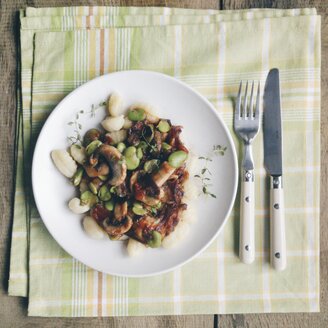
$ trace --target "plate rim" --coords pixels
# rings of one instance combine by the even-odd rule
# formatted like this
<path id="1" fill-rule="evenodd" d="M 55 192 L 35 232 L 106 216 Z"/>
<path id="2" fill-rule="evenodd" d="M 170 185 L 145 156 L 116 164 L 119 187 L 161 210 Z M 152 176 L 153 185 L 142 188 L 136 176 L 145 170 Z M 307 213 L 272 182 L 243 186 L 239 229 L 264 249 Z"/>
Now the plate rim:
<path id="1" fill-rule="evenodd" d="M 232 211 L 236 198 L 238 187 L 239 173 L 237 154 L 234 142 L 226 124 L 221 117 L 220 113 L 215 108 L 209 101 L 209 100 L 193 88 L 184 82 L 172 76 L 160 72 L 144 70 L 125 70 L 104 74 L 94 78 L 82 84 L 73 90 L 60 101 L 51 112 L 47 118 L 37 138 L 33 152 L 31 176 L 33 196 L 37 209 L 44 224 L 51 236 L 65 252 L 88 267 L 94 270 L 117 277 L 136 278 L 155 276 L 169 272 L 181 267 L 191 261 L 209 247 L 210 245 L 223 229 Z M 209 239 L 206 244 L 191 256 L 183 261 L 166 269 L 154 272 L 143 274 L 126 274 L 104 271 L 85 263 L 82 258 L 73 256 L 55 237 L 52 233 L 42 215 L 40 209 L 36 191 L 36 178 L 37 164 L 35 164 L 37 151 L 39 147 L 41 138 L 47 129 L 47 127 L 52 116 L 61 109 L 60 108 L 65 102 L 79 92 L 79 90 L 98 80 L 104 79 L 108 76 L 119 75 L 125 75 L 131 73 L 143 74 L 155 76 L 166 79 L 179 84 L 193 93 L 204 102 L 214 114 L 221 124 L 227 137 L 227 138 L 231 145 L 232 157 L 235 168 L 233 176 L 234 176 L 233 195 L 226 213 L 221 225 L 212 238 Z"/>

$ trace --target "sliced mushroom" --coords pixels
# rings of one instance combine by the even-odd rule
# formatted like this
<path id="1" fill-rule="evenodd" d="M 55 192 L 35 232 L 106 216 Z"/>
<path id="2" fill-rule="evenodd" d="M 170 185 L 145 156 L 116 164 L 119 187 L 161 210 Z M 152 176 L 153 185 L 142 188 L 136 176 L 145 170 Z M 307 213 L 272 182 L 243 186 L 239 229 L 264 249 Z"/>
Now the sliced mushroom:
<path id="1" fill-rule="evenodd" d="M 110 173 L 110 169 L 108 165 L 105 163 L 103 163 L 98 166 L 93 167 L 91 164 L 87 165 L 84 166 L 86 172 L 89 177 L 93 178 L 101 176 L 105 176 L 109 174 Z"/>
<path id="2" fill-rule="evenodd" d="M 152 175 L 152 179 L 158 187 L 161 187 L 170 177 L 174 172 L 175 170 L 175 168 L 171 166 L 168 162 L 163 162 L 161 165 L 159 170 L 153 174 Z"/>
<path id="3" fill-rule="evenodd" d="M 121 225 L 113 225 L 108 222 L 108 220 L 105 220 L 103 224 L 104 226 L 104 230 L 110 235 L 116 237 L 114 236 L 118 236 L 122 235 L 128 231 L 129 231 L 133 224 L 133 221 L 131 217 L 130 216 L 126 216 L 125 219 L 122 220 L 123 224 Z"/>
<path id="4" fill-rule="evenodd" d="M 126 165 L 122 160 L 122 155 L 115 147 L 108 145 L 104 144 L 99 147 L 99 154 L 103 156 L 105 158 L 109 165 L 111 170 L 112 176 L 107 182 L 111 185 L 116 186 L 120 185 L 124 181 L 126 177 L 127 169 Z M 105 175 L 107 174 L 103 174 L 101 175 Z"/>
<path id="5" fill-rule="evenodd" d="M 122 202 L 124 203 L 116 203 L 114 210 L 114 216 L 116 220 L 121 221 L 123 217 L 125 217 L 127 214 L 128 209 L 127 202 Z"/>
<path id="6" fill-rule="evenodd" d="M 99 159 L 99 155 L 95 152 L 96 153 L 92 153 L 89 158 L 89 164 L 93 167 L 95 167 L 98 163 Z"/>
<path id="7" fill-rule="evenodd" d="M 156 198 L 148 196 L 144 194 L 136 194 L 135 197 L 138 201 L 142 202 L 147 205 L 152 206 L 158 205 L 160 202 L 160 200 Z"/>
<path id="8" fill-rule="evenodd" d="M 143 192 L 136 192 L 136 191 L 134 187 L 138 179 L 138 175 L 140 174 L 140 171 L 136 171 L 131 175 L 130 182 L 130 189 L 133 193 L 134 192 L 135 199 L 145 204 L 150 206 L 154 206 L 160 203 L 160 198 L 164 197 L 163 196 L 163 190 L 160 189 L 159 194 L 157 197 L 154 197 L 148 196 L 144 190 L 140 190 Z"/>
<path id="9" fill-rule="evenodd" d="M 138 176 L 139 172 L 140 171 L 134 171 L 131 176 L 130 179 L 130 190 L 133 191 L 133 187 L 134 185 L 137 181 Z"/>
<path id="10" fill-rule="evenodd" d="M 92 141 L 100 139 L 101 133 L 98 129 L 93 128 L 93 129 L 88 130 L 84 136 L 84 142 L 85 146 L 89 145 Z"/>
<path id="11" fill-rule="evenodd" d="M 143 234 L 144 231 L 151 231 L 155 229 L 158 224 L 158 220 L 154 218 L 155 217 L 149 215 L 145 215 L 139 220 L 133 224 L 132 229 L 136 238 L 141 241 L 144 242 L 146 242 L 145 237 Z"/>

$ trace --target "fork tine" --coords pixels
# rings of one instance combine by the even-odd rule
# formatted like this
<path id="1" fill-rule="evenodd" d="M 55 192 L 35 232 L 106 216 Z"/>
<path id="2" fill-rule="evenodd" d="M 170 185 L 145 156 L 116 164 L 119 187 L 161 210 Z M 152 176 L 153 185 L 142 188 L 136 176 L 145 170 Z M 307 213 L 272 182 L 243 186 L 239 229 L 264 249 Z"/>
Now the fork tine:
<path id="1" fill-rule="evenodd" d="M 253 94 L 254 84 L 254 80 L 253 80 L 251 89 L 250 100 L 248 115 L 251 120 L 253 117 Z"/>
<path id="2" fill-rule="evenodd" d="M 248 81 L 247 81 L 245 90 L 244 99 L 242 111 L 242 117 L 245 118 L 246 118 L 247 114 L 247 97 L 248 85 Z"/>
<path id="3" fill-rule="evenodd" d="M 240 118 L 240 112 L 241 98 L 242 82 L 241 80 L 239 87 L 239 89 L 236 102 L 235 107 L 234 119 L 236 120 Z"/>
<path id="4" fill-rule="evenodd" d="M 260 80 L 258 83 L 257 97 L 256 100 L 256 106 L 254 115 L 255 119 L 259 119 L 260 111 Z"/>

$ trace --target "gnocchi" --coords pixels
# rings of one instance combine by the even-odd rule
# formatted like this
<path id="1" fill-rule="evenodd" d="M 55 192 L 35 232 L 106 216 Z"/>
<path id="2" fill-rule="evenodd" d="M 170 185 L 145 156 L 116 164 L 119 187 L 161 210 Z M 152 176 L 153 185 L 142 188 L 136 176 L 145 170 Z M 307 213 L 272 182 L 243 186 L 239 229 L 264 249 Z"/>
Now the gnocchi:
<path id="1" fill-rule="evenodd" d="M 82 205 L 79 198 L 75 197 L 69 201 L 68 206 L 71 211 L 76 214 L 80 214 L 85 213 L 90 210 L 90 206 L 88 204 Z"/>
<path id="2" fill-rule="evenodd" d="M 182 220 L 181 220 L 172 233 L 164 238 L 162 242 L 162 246 L 167 249 L 172 248 L 179 244 L 185 239 L 188 234 L 190 230 L 190 227 L 188 223 Z"/>
<path id="3" fill-rule="evenodd" d="M 118 116 L 123 114 L 124 110 L 123 103 L 123 99 L 119 93 L 115 92 L 113 92 L 110 97 L 107 103 L 107 106 L 108 114 L 114 117 Z"/>
<path id="4" fill-rule="evenodd" d="M 130 238 L 128 242 L 127 249 L 128 254 L 130 257 L 134 257 L 138 256 L 146 250 L 146 246 L 143 244 L 135 240 Z"/>
<path id="5" fill-rule="evenodd" d="M 125 117 L 124 122 L 123 128 L 126 129 L 128 129 L 132 127 L 133 122 L 127 117 Z"/>
<path id="6" fill-rule="evenodd" d="M 187 200 L 196 200 L 199 194 L 199 191 L 196 184 L 196 180 L 193 178 L 189 178 L 184 184 L 184 195 Z"/>
<path id="7" fill-rule="evenodd" d="M 109 143 L 115 145 L 126 140 L 127 136 L 127 130 L 120 130 L 118 131 L 114 131 L 106 134 L 110 139 L 112 141 Z"/>
<path id="8" fill-rule="evenodd" d="M 72 178 L 75 173 L 77 170 L 77 164 L 66 150 L 62 150 L 58 149 L 52 151 L 51 154 L 52 159 L 54 163 L 57 168 L 62 174 L 68 178 Z"/>
<path id="9" fill-rule="evenodd" d="M 106 131 L 111 132 L 118 131 L 122 129 L 125 121 L 123 115 L 119 115 L 121 116 L 112 117 L 108 117 L 104 120 L 101 123 L 101 124 Z"/>
<path id="10" fill-rule="evenodd" d="M 91 238 L 96 239 L 102 239 L 107 236 L 103 229 L 102 230 L 99 226 L 91 216 L 85 216 L 83 220 L 83 226 L 85 231 Z"/>
<path id="11" fill-rule="evenodd" d="M 86 152 L 84 147 L 79 145 L 73 144 L 70 148 L 70 153 L 72 157 L 77 163 L 82 164 L 83 164 L 86 158 Z"/>

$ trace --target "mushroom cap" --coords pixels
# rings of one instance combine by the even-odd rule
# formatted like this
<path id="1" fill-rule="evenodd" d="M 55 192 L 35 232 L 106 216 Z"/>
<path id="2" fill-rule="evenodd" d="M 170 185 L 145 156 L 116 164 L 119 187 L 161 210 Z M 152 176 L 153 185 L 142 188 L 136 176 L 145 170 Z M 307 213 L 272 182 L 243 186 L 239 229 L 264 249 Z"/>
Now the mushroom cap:
<path id="1" fill-rule="evenodd" d="M 109 185 L 117 186 L 124 182 L 125 178 L 126 178 L 127 170 L 126 164 L 121 160 L 122 158 L 122 154 L 114 147 L 109 145 L 103 144 L 99 147 L 99 154 L 103 156 L 106 160 L 111 169 L 112 176 L 108 181 Z"/>
<path id="2" fill-rule="evenodd" d="M 84 165 L 84 167 L 86 172 L 89 177 L 94 178 L 101 176 L 108 175 L 110 172 L 109 166 L 105 163 L 103 163 L 98 166 L 98 167 L 90 165 L 92 164 Z"/>
<path id="3" fill-rule="evenodd" d="M 127 215 L 121 222 L 123 222 L 123 224 L 117 226 L 117 225 L 108 224 L 106 220 L 103 223 L 104 230 L 111 236 L 118 236 L 122 235 L 128 231 L 129 231 L 133 224 L 133 221 L 131 217 Z"/>
<path id="4" fill-rule="evenodd" d="M 115 205 L 114 212 L 114 216 L 116 220 L 121 221 L 123 217 L 125 217 L 127 215 L 128 209 L 128 205 L 126 201 L 122 203 L 116 203 Z"/>

